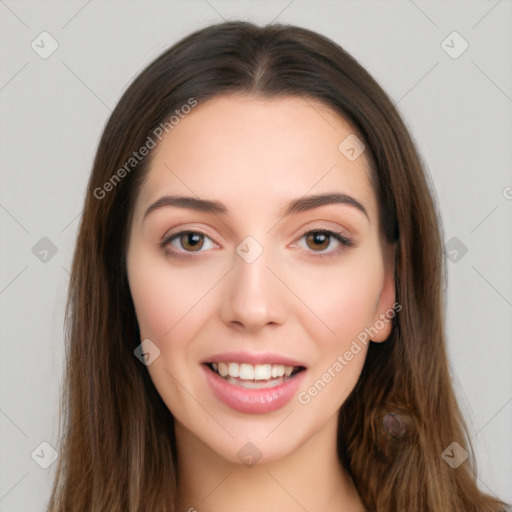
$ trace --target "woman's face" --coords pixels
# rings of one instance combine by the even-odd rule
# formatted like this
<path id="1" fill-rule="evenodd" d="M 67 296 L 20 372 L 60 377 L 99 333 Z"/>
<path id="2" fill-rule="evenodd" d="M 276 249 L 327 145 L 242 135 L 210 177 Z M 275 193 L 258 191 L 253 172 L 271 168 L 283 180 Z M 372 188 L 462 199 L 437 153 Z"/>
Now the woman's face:
<path id="1" fill-rule="evenodd" d="M 159 394 L 175 417 L 178 442 L 182 439 L 233 462 L 272 461 L 289 455 L 312 440 L 335 435 L 338 411 L 358 380 L 370 341 L 385 341 L 391 330 L 394 299 L 394 252 L 380 237 L 376 198 L 370 184 L 366 156 L 354 142 L 351 126 L 324 105 L 300 98 L 259 99 L 236 95 L 219 97 L 197 106 L 173 128 L 153 151 L 146 181 L 140 193 L 132 223 L 127 258 L 129 282 L 141 334 L 144 350 L 150 354 L 147 368 Z"/>

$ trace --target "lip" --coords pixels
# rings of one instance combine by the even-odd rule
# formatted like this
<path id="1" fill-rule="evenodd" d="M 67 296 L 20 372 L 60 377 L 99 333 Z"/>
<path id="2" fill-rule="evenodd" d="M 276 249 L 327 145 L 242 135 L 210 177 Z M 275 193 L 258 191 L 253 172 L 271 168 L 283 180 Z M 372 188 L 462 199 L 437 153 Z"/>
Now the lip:
<path id="1" fill-rule="evenodd" d="M 302 367 L 306 368 L 307 367 L 304 363 L 285 356 L 269 352 L 257 353 L 253 353 L 242 351 L 232 351 L 214 355 L 209 358 L 201 362 L 205 363 L 234 362 L 238 363 L 261 364 L 280 364 L 289 366 Z"/>
<path id="2" fill-rule="evenodd" d="M 272 388 L 262 389 L 247 389 L 230 383 L 209 368 L 206 364 L 201 364 L 207 382 L 214 395 L 226 405 L 232 409 L 242 413 L 253 414 L 262 414 L 275 411 L 285 406 L 292 398 L 296 393 L 304 378 L 306 373 L 305 369 L 291 377 L 287 379 L 281 384 Z M 287 364 L 291 366 L 303 366 L 292 361 L 286 358 L 281 358 L 276 364 Z M 238 358 L 231 358 L 225 359 L 221 358 L 216 361 L 208 361 L 213 362 L 225 361 L 236 362 Z M 246 357 L 241 361 L 250 362 Z M 251 364 L 258 364 L 257 360 Z M 280 362 L 284 360 L 289 362 Z"/>

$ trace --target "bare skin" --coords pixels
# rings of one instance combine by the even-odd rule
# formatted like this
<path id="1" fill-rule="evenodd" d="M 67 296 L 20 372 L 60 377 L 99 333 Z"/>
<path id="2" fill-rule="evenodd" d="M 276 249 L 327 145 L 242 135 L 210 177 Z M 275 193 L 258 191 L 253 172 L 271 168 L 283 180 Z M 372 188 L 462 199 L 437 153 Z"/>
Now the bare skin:
<path id="1" fill-rule="evenodd" d="M 383 318 L 395 303 L 393 248 L 383 242 L 379 227 L 377 201 L 370 183 L 365 153 L 351 162 L 337 147 L 353 131 L 348 123 L 322 104 L 296 97 L 267 99 L 233 95 L 218 97 L 196 107 L 154 148 L 147 179 L 138 199 L 131 228 L 127 259 L 130 286 L 142 339 L 149 339 L 161 352 L 148 369 L 156 388 L 175 418 L 179 469 L 178 510 L 203 512 L 322 511 L 362 512 L 363 506 L 351 480 L 336 455 L 337 413 L 360 376 L 368 345 L 360 342 L 357 352 L 353 344 L 359 334 Z M 234 350 L 252 354 L 272 353 L 298 360 L 305 367 L 299 391 L 281 407 L 268 413 L 246 413 L 232 408 L 214 394 L 205 377 L 205 362 L 215 355 Z M 337 202 L 285 214 L 290 202 L 308 195 L 345 194 L 364 207 L 364 212 L 353 203 Z M 226 212 L 210 212 L 170 204 L 147 209 L 164 196 L 186 196 L 223 203 Z M 390 334 L 392 323 L 380 321 L 378 332 L 370 338 L 375 342 L 384 342 Z M 252 245 L 242 245 L 255 259 L 248 262 L 236 248 L 250 236 Z M 257 464 L 249 466 L 242 456 L 244 446 Z M 325 232 L 341 233 L 344 242 Z M 324 385 L 312 392 L 319 378 Z M 334 364 L 343 356 L 342 369 Z M 194 232 L 193 239 L 179 232 Z"/>

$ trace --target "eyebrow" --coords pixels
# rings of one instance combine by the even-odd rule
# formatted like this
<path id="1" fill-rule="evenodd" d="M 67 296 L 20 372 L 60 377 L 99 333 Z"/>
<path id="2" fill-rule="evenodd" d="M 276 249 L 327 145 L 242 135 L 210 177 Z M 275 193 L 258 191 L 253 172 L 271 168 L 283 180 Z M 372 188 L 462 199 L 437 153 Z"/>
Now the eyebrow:
<path id="1" fill-rule="evenodd" d="M 367 211 L 363 205 L 354 198 L 346 194 L 338 193 L 325 194 L 305 196 L 294 200 L 289 203 L 284 211 L 283 216 L 306 211 L 330 204 L 341 204 L 351 206 L 355 208 L 361 212 L 369 219 Z M 217 201 L 203 199 L 187 196 L 171 196 L 167 195 L 160 198 L 147 209 L 144 215 L 144 219 L 154 210 L 164 207 L 174 207 L 185 208 L 203 212 L 225 215 L 228 211 L 225 205 Z"/>
<path id="2" fill-rule="evenodd" d="M 284 216 L 291 214 L 305 211 L 320 207 L 321 206 L 332 204 L 342 204 L 354 207 L 364 214 L 369 219 L 367 211 L 363 205 L 354 198 L 346 194 L 338 193 L 329 193 L 331 194 L 326 194 L 306 196 L 295 200 L 290 203 L 285 211 Z"/>

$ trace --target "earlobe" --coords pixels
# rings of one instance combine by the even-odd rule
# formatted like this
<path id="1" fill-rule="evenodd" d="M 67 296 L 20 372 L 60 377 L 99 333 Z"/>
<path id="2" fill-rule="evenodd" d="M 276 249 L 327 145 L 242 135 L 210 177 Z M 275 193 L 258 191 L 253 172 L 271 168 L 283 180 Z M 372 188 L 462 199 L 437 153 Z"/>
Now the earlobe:
<path id="1" fill-rule="evenodd" d="M 378 343 L 386 341 L 390 335 L 392 330 L 394 318 L 401 307 L 396 301 L 395 266 L 395 258 L 396 244 L 392 244 L 387 246 L 385 262 L 385 274 L 383 286 L 380 294 L 377 299 L 376 310 L 373 326 L 373 332 L 371 340 Z"/>

